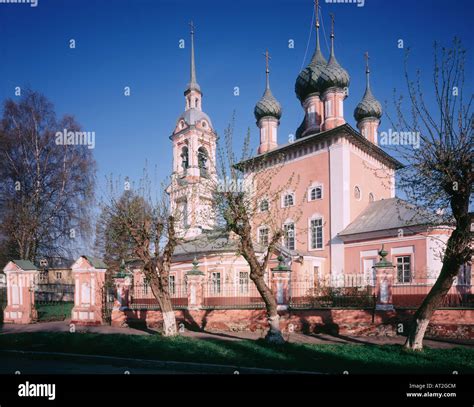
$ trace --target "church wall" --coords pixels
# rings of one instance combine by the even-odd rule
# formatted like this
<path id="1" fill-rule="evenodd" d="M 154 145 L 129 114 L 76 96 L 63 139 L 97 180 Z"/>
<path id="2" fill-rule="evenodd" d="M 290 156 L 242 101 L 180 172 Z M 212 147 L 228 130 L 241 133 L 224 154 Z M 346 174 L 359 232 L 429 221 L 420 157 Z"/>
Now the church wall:
<path id="1" fill-rule="evenodd" d="M 412 284 L 421 284 L 427 282 L 427 253 L 428 249 L 427 242 L 427 237 L 424 235 L 417 235 L 413 236 L 408 236 L 400 238 L 396 237 L 391 237 L 354 243 L 345 244 L 345 274 L 369 274 L 368 270 L 364 270 L 364 264 L 366 269 L 370 267 L 372 261 L 374 263 L 380 259 L 377 253 L 381 248 L 383 243 L 385 250 L 389 253 L 386 259 L 396 265 L 396 257 L 403 256 L 409 256 L 410 260 L 412 280 Z M 397 282 L 395 277 L 395 284 Z"/>
<path id="2" fill-rule="evenodd" d="M 355 147 L 351 148 L 350 163 L 350 219 L 351 223 L 369 204 L 369 195 L 371 192 L 376 200 L 392 198 L 391 180 L 393 171 L 388 169 L 384 169 L 381 164 L 372 159 L 368 159 L 369 157 L 360 150 Z M 355 186 L 359 187 L 361 194 L 360 199 L 355 198 Z"/>
<path id="3" fill-rule="evenodd" d="M 270 232 L 290 220 L 294 222 L 296 231 L 295 250 L 301 253 L 329 259 L 330 221 L 330 192 L 329 173 L 328 169 L 329 163 L 329 151 L 325 148 L 300 157 L 296 152 L 294 158 L 283 165 L 277 166 L 278 170 L 263 171 L 256 174 L 257 200 L 263 199 L 265 194 L 272 196 L 269 211 L 265 213 L 255 213 L 253 228 L 254 238 L 258 241 L 258 227 L 262 225 L 269 225 Z M 323 221 L 323 249 L 310 249 L 310 219 L 314 217 L 321 217 Z M 317 185 L 323 187 L 322 198 L 309 201 L 309 188 Z M 283 197 L 284 193 L 294 193 L 294 206 L 287 208 L 282 208 Z M 265 186 L 269 184 L 269 188 L 258 188 L 260 178 Z M 291 184 L 287 182 L 292 178 Z M 265 193 L 259 192 L 264 189 Z"/>

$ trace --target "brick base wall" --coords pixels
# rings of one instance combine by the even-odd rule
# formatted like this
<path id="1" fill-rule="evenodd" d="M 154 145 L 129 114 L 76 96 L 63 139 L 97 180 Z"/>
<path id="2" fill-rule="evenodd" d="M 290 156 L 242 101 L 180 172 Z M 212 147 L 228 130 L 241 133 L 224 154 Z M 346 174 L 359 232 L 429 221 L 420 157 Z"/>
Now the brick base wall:
<path id="1" fill-rule="evenodd" d="M 286 332 L 290 331 L 308 333 L 329 333 L 338 335 L 371 336 L 394 336 L 400 333 L 400 327 L 406 333 L 413 314 L 416 310 L 397 310 L 389 312 L 378 311 L 374 315 L 372 310 L 328 309 L 314 309 L 312 310 L 298 310 L 284 311 L 280 313 L 282 330 Z M 264 310 L 175 310 L 178 324 L 184 324 L 185 329 L 196 330 L 221 331 L 253 331 L 264 330 L 268 327 Z M 428 329 L 427 336 L 457 339 L 474 339 L 474 310 L 436 310 Z M 162 323 L 161 312 L 152 310 L 128 310 L 122 311 L 114 310 L 112 314 L 112 326 L 121 326 L 140 323 L 149 327 L 160 327 Z"/>

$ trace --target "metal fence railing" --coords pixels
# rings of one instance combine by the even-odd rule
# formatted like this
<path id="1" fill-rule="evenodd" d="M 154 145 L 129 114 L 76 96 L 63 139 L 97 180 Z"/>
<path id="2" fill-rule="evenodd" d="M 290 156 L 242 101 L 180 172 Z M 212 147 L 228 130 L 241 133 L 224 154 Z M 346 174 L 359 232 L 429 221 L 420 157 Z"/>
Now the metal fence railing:
<path id="1" fill-rule="evenodd" d="M 129 307 L 133 309 L 138 309 L 159 310 L 160 308 L 159 304 L 152 291 L 151 287 L 147 284 L 134 284 L 131 288 L 129 296 Z M 188 301 L 186 291 L 186 287 L 184 283 L 174 283 L 170 285 L 169 289 L 172 305 L 174 309 L 182 309 L 187 307 Z"/>
<path id="2" fill-rule="evenodd" d="M 64 320 L 71 316 L 71 311 L 74 305 L 74 298 L 75 284 L 37 284 L 34 288 L 35 305 L 39 322 L 54 321 Z"/>
<path id="3" fill-rule="evenodd" d="M 35 298 L 35 303 L 39 304 L 44 303 L 53 303 L 70 302 L 74 302 L 74 298 L 75 284 L 39 284 L 35 286 L 34 292 Z"/>
<path id="4" fill-rule="evenodd" d="M 236 282 L 228 282 L 222 283 L 219 281 L 208 281 L 204 283 L 203 290 L 203 309 L 257 309 L 264 308 L 265 304 L 254 283 L 248 279 Z"/>
<path id="5" fill-rule="evenodd" d="M 398 308 L 415 308 L 420 306 L 432 287 L 432 285 L 420 284 L 396 284 L 392 286 L 392 294 L 394 306 Z M 448 292 L 441 306 L 443 308 L 474 308 L 474 291 L 472 285 L 453 285 Z"/>
<path id="6" fill-rule="evenodd" d="M 295 309 L 326 308 L 373 308 L 375 305 L 374 288 L 368 285 L 364 286 L 333 287 L 323 286 L 315 286 L 313 283 L 305 281 L 292 281 L 290 284 L 290 294 L 289 307 Z"/>

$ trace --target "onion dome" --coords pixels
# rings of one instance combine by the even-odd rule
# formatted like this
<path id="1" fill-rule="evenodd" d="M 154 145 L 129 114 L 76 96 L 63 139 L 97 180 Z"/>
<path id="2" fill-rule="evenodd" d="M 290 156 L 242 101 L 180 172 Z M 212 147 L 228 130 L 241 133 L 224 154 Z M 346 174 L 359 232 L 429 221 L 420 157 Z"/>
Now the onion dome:
<path id="1" fill-rule="evenodd" d="M 322 70 L 320 78 L 321 83 L 320 87 L 320 91 L 323 92 L 331 87 L 335 87 L 343 89 L 349 86 L 350 78 L 348 73 L 338 62 L 335 56 L 334 47 L 334 17 L 335 16 L 331 15 L 332 22 L 331 39 L 331 51 L 329 60 L 325 68 Z"/>
<path id="2" fill-rule="evenodd" d="M 254 110 L 254 114 L 257 122 L 263 117 L 270 116 L 280 120 L 282 113 L 282 109 L 280 104 L 276 98 L 273 95 L 270 89 L 269 80 L 269 66 L 268 62 L 269 58 L 268 50 L 265 54 L 266 58 L 266 88 L 264 93 L 261 99 L 257 103 Z"/>
<path id="3" fill-rule="evenodd" d="M 319 32 L 319 20 L 318 5 L 316 1 L 315 5 L 316 25 L 316 48 L 312 58 L 308 66 L 301 71 L 296 80 L 295 85 L 295 92 L 299 100 L 302 102 L 311 94 L 320 92 L 321 81 L 320 78 L 322 70 L 327 66 L 327 62 L 320 49 Z"/>
<path id="4" fill-rule="evenodd" d="M 356 107 L 354 111 L 354 119 L 358 122 L 366 118 L 375 118 L 380 119 L 382 115 L 382 107 L 380 103 L 374 96 L 371 90 L 370 85 L 369 77 L 370 73 L 368 61 L 368 53 L 366 53 L 366 89 L 362 99 Z"/>

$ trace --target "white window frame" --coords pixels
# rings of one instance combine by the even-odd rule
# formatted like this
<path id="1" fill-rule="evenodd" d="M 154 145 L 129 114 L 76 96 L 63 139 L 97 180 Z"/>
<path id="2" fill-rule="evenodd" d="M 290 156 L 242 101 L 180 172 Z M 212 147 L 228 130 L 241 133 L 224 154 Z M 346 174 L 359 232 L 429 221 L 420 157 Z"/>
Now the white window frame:
<path id="1" fill-rule="evenodd" d="M 249 273 L 248 271 L 238 271 L 238 293 L 241 294 L 249 294 L 249 288 L 250 284 Z M 243 275 L 247 275 L 244 278 Z"/>
<path id="2" fill-rule="evenodd" d="M 222 274 L 220 271 L 216 271 L 211 273 L 211 294 L 216 295 L 221 295 L 222 293 Z"/>
<path id="3" fill-rule="evenodd" d="M 270 205 L 268 199 L 265 198 L 263 199 L 259 202 L 258 211 L 262 213 L 268 212 L 270 207 Z M 267 204 L 267 208 L 268 209 L 264 210 L 261 209 L 262 205 L 265 201 Z"/>
<path id="4" fill-rule="evenodd" d="M 176 295 L 176 276 L 174 275 L 170 275 L 169 278 L 169 284 L 168 282 L 170 296 Z"/>
<path id="5" fill-rule="evenodd" d="M 295 206 L 295 193 L 291 191 L 289 191 L 282 194 L 281 203 L 281 207 L 284 208 L 288 208 L 294 206 Z M 286 197 L 288 196 L 292 196 L 292 204 L 290 205 L 286 205 Z"/>
<path id="6" fill-rule="evenodd" d="M 324 250 L 324 221 L 323 216 L 319 215 L 315 215 L 308 219 L 308 246 L 310 251 L 317 251 Z M 321 229 L 321 247 L 313 247 L 313 235 L 312 222 L 320 219 L 321 223 L 320 227 Z"/>
<path id="7" fill-rule="evenodd" d="M 401 254 L 395 256 L 395 262 L 396 272 L 396 278 L 397 284 L 408 284 L 412 283 L 413 277 L 413 256 L 410 254 Z M 409 277 L 408 281 L 405 281 L 405 270 L 403 270 L 402 281 L 400 281 L 399 276 L 399 264 L 398 259 L 402 259 L 405 258 L 409 258 Z M 406 263 L 404 262 L 400 265 L 404 266 Z"/>
<path id="8" fill-rule="evenodd" d="M 283 237 L 283 246 L 289 250 L 296 250 L 296 226 L 294 222 L 290 220 L 283 224 L 283 232 L 284 230 Z M 286 229 L 291 225 L 292 225 L 293 235 L 292 237 L 287 237 L 288 230 Z M 292 238 L 293 246 L 292 248 L 288 247 L 286 240 L 288 239 L 288 243 Z"/>
<path id="9" fill-rule="evenodd" d="M 261 225 L 257 230 L 258 236 L 257 234 L 257 239 L 258 243 L 262 244 L 263 245 L 268 246 L 269 240 L 269 230 L 268 226 L 264 225 Z M 261 231 L 262 231 L 265 230 L 267 231 L 267 243 L 262 243 L 261 238 Z"/>
<path id="10" fill-rule="evenodd" d="M 310 202 L 323 199 L 323 185 L 321 184 L 314 184 L 316 185 L 312 185 L 308 190 L 308 202 Z M 312 198 L 312 191 L 316 189 L 319 188 L 321 192 L 321 197 L 319 198 Z"/>

